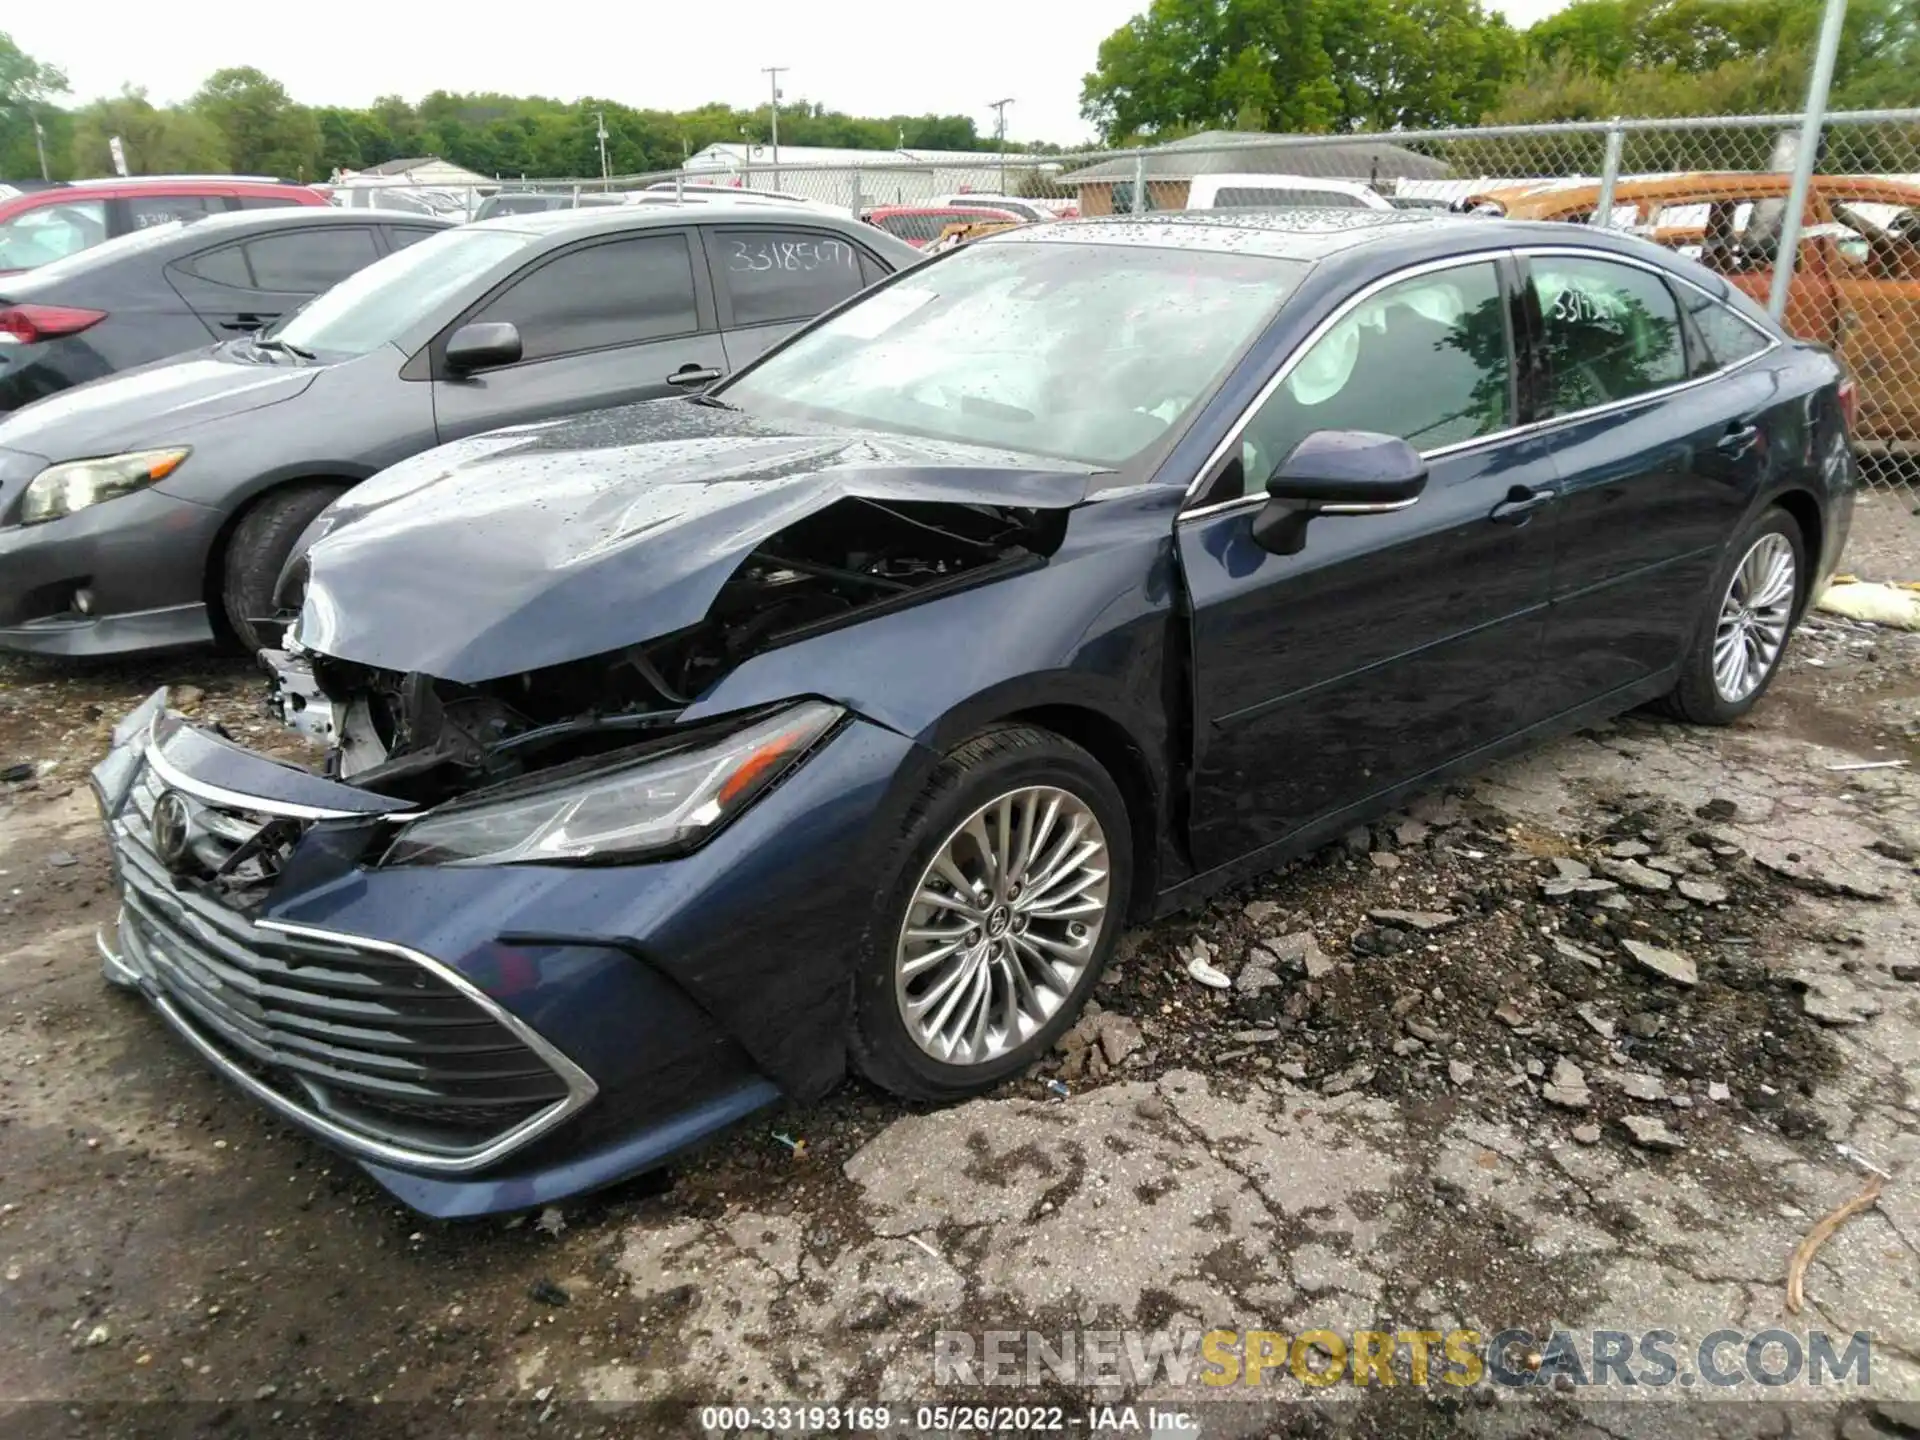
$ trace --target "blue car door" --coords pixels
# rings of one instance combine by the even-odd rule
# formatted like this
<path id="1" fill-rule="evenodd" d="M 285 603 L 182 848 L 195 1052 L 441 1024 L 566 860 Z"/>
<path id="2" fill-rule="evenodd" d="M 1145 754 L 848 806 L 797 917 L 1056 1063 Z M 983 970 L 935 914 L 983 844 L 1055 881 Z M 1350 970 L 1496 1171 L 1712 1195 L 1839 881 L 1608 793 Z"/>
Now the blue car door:
<path id="1" fill-rule="evenodd" d="M 1524 431 L 1516 362 L 1517 274 L 1508 260 L 1482 256 L 1418 269 L 1362 291 L 1279 370 L 1250 417 L 1217 453 L 1176 533 L 1191 616 L 1195 703 L 1190 834 L 1197 864 L 1207 870 L 1271 845 L 1528 726 L 1547 703 L 1534 677 L 1543 637 L 1554 524 L 1553 467 L 1542 439 Z M 1307 527 L 1304 550 L 1284 557 L 1263 550 L 1250 535 L 1272 467 L 1307 434 L 1322 430 L 1363 430 L 1396 435 L 1422 451 L 1430 467 L 1427 487 L 1415 504 L 1391 514 L 1320 516 Z"/>
<path id="2" fill-rule="evenodd" d="M 1550 445 L 1562 507 L 1541 678 L 1564 710 L 1648 683 L 1677 663 L 1703 610 L 1706 587 L 1766 465 L 1772 440 L 1766 414 L 1775 390 L 1763 368 L 1719 370 L 1695 335 L 1692 360 L 1676 288 L 1654 264 L 1584 251 L 1541 249 L 1526 255 L 1529 319 L 1538 331 L 1546 415 L 1559 418 L 1542 432 Z M 1758 333 L 1728 312 L 1737 330 Z"/>

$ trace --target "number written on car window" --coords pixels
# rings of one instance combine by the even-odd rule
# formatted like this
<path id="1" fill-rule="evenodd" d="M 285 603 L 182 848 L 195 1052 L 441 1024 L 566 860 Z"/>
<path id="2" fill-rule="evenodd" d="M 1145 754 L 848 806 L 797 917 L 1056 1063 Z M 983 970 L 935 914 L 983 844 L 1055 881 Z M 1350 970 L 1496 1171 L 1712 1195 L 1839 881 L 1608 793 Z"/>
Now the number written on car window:
<path id="1" fill-rule="evenodd" d="M 737 273 L 753 273 L 771 271 L 811 271 L 823 268 L 843 267 L 851 271 L 857 268 L 852 246 L 840 241 L 827 239 L 734 238 L 729 240 L 728 269 Z"/>

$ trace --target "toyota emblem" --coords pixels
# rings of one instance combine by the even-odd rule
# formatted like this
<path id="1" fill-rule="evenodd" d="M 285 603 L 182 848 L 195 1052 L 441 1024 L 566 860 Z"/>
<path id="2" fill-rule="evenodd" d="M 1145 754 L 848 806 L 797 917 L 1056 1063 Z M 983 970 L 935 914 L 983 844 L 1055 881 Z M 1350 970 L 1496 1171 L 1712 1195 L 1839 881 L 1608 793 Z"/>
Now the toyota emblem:
<path id="1" fill-rule="evenodd" d="M 154 807 L 151 823 L 151 841 L 156 856 L 169 872 L 177 874 L 185 870 L 190 862 L 191 816 L 186 801 L 177 793 L 168 789 L 159 796 Z"/>

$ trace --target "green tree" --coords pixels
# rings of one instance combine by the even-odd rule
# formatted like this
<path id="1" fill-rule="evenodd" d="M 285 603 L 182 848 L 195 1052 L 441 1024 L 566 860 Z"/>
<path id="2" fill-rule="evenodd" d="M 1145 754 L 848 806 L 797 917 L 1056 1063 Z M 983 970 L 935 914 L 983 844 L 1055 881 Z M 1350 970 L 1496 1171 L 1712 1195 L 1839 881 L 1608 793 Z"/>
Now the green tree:
<path id="1" fill-rule="evenodd" d="M 32 177 L 41 174 L 40 146 L 45 145 L 50 178 L 63 178 L 65 170 L 60 142 L 68 136 L 70 129 L 54 101 L 68 90 L 67 76 L 57 67 L 37 61 L 19 48 L 6 33 L 0 31 L 0 176 Z M 36 145 L 36 122 L 42 129 L 40 144 Z"/>
<path id="2" fill-rule="evenodd" d="M 1521 43 L 1510 27 L 1476 0 L 1153 0 L 1151 7 L 1101 42 L 1095 70 L 1082 82 L 1082 112 L 1111 141 L 1135 136 L 1161 138 L 1172 132 L 1253 126 L 1296 133 L 1471 123 L 1492 104 L 1521 65 Z"/>
<path id="3" fill-rule="evenodd" d="M 232 163 L 239 171 L 305 179 L 321 178 L 322 130 L 314 112 L 293 102 L 282 85 L 256 68 L 242 66 L 214 71 L 189 103 L 189 111 L 212 125 L 222 136 Z"/>
<path id="4" fill-rule="evenodd" d="M 211 122 L 190 110 L 157 108 L 147 100 L 144 90 L 128 87 L 119 96 L 92 102 L 75 112 L 70 154 L 74 173 L 83 177 L 112 174 L 109 138 L 117 135 L 121 139 L 131 174 L 218 173 L 232 168 L 223 135 Z"/>

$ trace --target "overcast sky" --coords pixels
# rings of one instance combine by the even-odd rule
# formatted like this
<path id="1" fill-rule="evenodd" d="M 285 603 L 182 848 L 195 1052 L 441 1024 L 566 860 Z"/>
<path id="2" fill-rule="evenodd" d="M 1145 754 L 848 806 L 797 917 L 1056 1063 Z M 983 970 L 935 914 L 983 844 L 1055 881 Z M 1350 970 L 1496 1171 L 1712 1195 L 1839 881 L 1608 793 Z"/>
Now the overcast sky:
<path id="1" fill-rule="evenodd" d="M 688 4 L 659 0 L 592 7 L 557 5 L 535 26 L 525 6 L 409 3 L 405 0 L 333 0 L 311 9 L 282 7 L 269 0 L 183 0 L 165 5 L 139 0 L 43 0 L 8 7 L 0 25 L 27 54 L 65 69 L 80 100 L 140 85 L 157 104 L 184 100 L 213 69 L 254 64 L 282 82 L 299 102 L 359 106 L 386 92 L 416 100 L 434 89 L 611 98 L 641 108 L 684 109 L 712 100 L 748 107 L 767 98 L 766 65 L 791 67 L 780 79 L 785 94 L 856 114 L 968 113 L 991 134 L 991 101 L 1007 96 L 1009 137 L 1070 143 L 1091 133 L 1078 114 L 1079 87 L 1104 37 L 1146 6 L 1146 0 L 713 0 Z M 1567 0 L 1493 0 L 1520 27 L 1560 8 Z"/>

